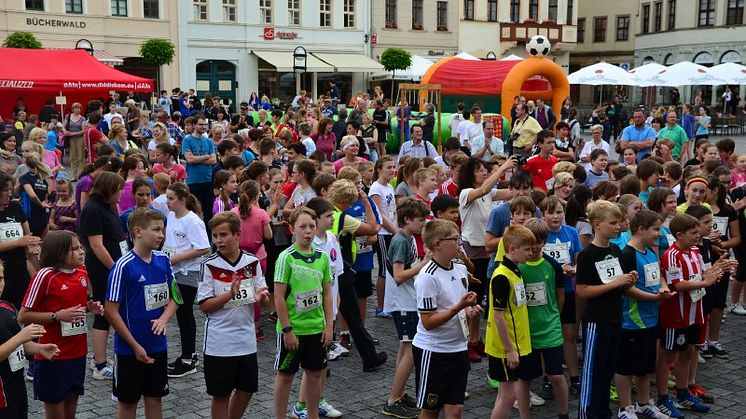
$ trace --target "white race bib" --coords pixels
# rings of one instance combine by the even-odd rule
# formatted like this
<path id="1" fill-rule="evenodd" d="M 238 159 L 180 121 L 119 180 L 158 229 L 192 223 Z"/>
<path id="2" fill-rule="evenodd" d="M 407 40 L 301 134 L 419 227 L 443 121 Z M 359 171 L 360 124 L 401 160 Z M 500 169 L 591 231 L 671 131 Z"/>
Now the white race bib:
<path id="1" fill-rule="evenodd" d="M 702 299 L 705 296 L 706 292 L 704 288 L 700 288 L 689 291 L 691 301 L 695 303 Z M 690 275 L 689 282 L 701 282 L 701 274 Z"/>
<path id="2" fill-rule="evenodd" d="M 367 253 L 372 251 L 372 246 L 368 243 L 367 242 L 367 236 L 364 236 L 360 237 L 356 237 L 357 247 L 357 254 L 359 255 L 363 253 Z"/>
<path id="3" fill-rule="evenodd" d="M 547 304 L 547 298 L 546 294 L 545 283 L 541 282 L 539 283 L 534 283 L 525 285 L 528 302 L 527 301 L 528 306 L 542 306 Z"/>
<path id="4" fill-rule="evenodd" d="M 164 245 L 161 250 L 164 253 L 170 258 L 171 257 L 175 254 L 175 248 L 172 246 L 168 246 Z"/>
<path id="5" fill-rule="evenodd" d="M 462 309 L 462 310 L 458 312 L 458 316 L 459 322 L 460 325 L 465 339 L 469 339 L 470 334 L 468 324 L 466 312 L 466 309 Z"/>
<path id="6" fill-rule="evenodd" d="M 16 350 L 11 353 L 8 359 L 11 371 L 15 372 L 23 368 L 28 368 L 28 361 L 26 358 L 24 350 L 23 345 L 21 345 L 16 348 Z"/>
<path id="7" fill-rule="evenodd" d="M 13 222 L 9 222 L 0 224 L 0 242 L 15 240 L 20 239 L 23 235 L 23 229 L 21 223 Z"/>
<path id="8" fill-rule="evenodd" d="M 546 190 L 548 191 L 552 189 L 555 181 L 554 178 L 548 179 L 545 183 Z"/>
<path id="9" fill-rule="evenodd" d="M 397 218 L 396 211 L 396 207 L 392 205 L 393 206 L 389 206 L 388 211 L 388 220 L 391 222 L 395 225 L 397 224 Z"/>
<path id="10" fill-rule="evenodd" d="M 595 262 L 595 266 L 600 279 L 605 285 L 623 274 L 618 258 L 613 258 L 597 262 Z"/>
<path id="11" fill-rule="evenodd" d="M 167 305 L 169 301 L 169 292 L 167 283 L 162 283 L 158 284 L 144 285 L 144 291 L 145 305 L 147 312 Z"/>
<path id="12" fill-rule="evenodd" d="M 722 236 L 726 235 L 727 228 L 728 224 L 728 218 L 726 217 L 722 217 L 716 216 L 718 217 L 713 217 L 713 231 L 717 232 Z"/>
<path id="13" fill-rule="evenodd" d="M 294 294 L 295 301 L 296 305 L 296 313 L 302 313 L 310 311 L 320 307 L 322 299 L 319 290 L 312 290 L 308 291 Z"/>
<path id="14" fill-rule="evenodd" d="M 76 321 L 69 322 L 61 321 L 61 333 L 63 337 L 73 336 L 87 333 L 86 318 L 81 319 Z"/>
<path id="15" fill-rule="evenodd" d="M 516 301 L 516 307 L 520 307 L 527 304 L 526 286 L 523 282 L 519 282 L 514 285 L 514 289 Z"/>
<path id="16" fill-rule="evenodd" d="M 542 251 L 551 257 L 561 264 L 570 263 L 569 243 L 546 243 Z"/>
<path id="17" fill-rule="evenodd" d="M 129 250 L 128 244 L 127 244 L 126 240 L 119 242 L 119 245 L 121 253 L 122 256 L 126 254 Z"/>
<path id="18" fill-rule="evenodd" d="M 645 287 L 652 287 L 660 284 L 660 268 L 658 262 L 655 262 L 644 265 L 645 283 Z"/>
<path id="19" fill-rule="evenodd" d="M 237 306 L 250 304 L 255 302 L 254 288 L 250 279 L 240 281 L 240 285 L 237 294 L 224 304 L 224 308 L 232 308 Z M 227 283 L 222 285 L 222 293 L 230 292 L 231 284 Z"/>

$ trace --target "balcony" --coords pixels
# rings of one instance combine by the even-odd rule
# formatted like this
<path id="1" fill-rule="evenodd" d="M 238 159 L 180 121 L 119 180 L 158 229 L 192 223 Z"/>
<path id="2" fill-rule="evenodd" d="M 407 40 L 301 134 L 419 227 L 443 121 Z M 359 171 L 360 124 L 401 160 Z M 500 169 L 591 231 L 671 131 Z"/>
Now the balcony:
<path id="1" fill-rule="evenodd" d="M 575 39 L 564 39 L 567 35 L 563 29 L 564 25 L 560 25 L 551 21 L 545 21 L 541 23 L 529 20 L 520 23 L 506 22 L 500 24 L 500 42 L 512 42 L 525 43 L 525 41 L 535 35 L 544 35 L 553 43 L 565 41 L 568 42 L 575 42 Z"/>

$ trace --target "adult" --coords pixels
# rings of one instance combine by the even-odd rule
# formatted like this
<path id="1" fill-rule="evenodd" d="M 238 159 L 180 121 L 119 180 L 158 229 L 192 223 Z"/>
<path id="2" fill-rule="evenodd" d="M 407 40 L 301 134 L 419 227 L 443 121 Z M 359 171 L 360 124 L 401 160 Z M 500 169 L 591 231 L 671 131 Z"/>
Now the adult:
<path id="1" fill-rule="evenodd" d="M 4 173 L 10 176 L 14 175 L 18 167 L 21 163 L 21 158 L 17 153 L 17 138 L 12 132 L 0 132 L 0 172 Z"/>
<path id="2" fill-rule="evenodd" d="M 364 100 L 358 100 L 355 108 L 350 111 L 346 120 L 347 123 L 354 122 L 359 126 L 364 122 L 362 120 L 363 114 L 367 113 L 367 109 L 366 104 Z"/>
<path id="3" fill-rule="evenodd" d="M 434 158 L 439 155 L 437 151 L 431 143 L 423 141 L 423 130 L 421 126 L 417 125 L 413 125 L 410 129 L 412 139 L 406 142 L 400 147 L 399 158 L 403 156 L 409 156 L 421 158 L 428 157 Z"/>
<path id="4" fill-rule="evenodd" d="M 77 179 L 84 163 L 84 147 L 83 136 L 86 125 L 86 119 L 81 114 L 82 104 L 75 102 L 72 106 L 72 114 L 68 114 L 65 118 L 63 125 L 63 132 L 66 146 L 68 146 L 70 151 L 71 171 L 71 175 L 73 179 Z"/>
<path id="5" fill-rule="evenodd" d="M 529 110 L 527 104 L 523 103 L 516 104 L 516 119 L 511 132 L 510 142 L 514 153 L 525 157 L 529 157 L 533 146 L 536 140 L 536 135 L 543 129 L 536 119 L 529 115 Z"/>
<path id="6" fill-rule="evenodd" d="M 561 161 L 575 162 L 576 158 L 575 151 L 575 147 L 570 136 L 570 128 L 567 122 L 561 121 L 556 124 L 555 129 L 556 136 L 555 137 L 555 146 L 552 154 Z"/>
<path id="7" fill-rule="evenodd" d="M 118 112 L 118 106 L 116 102 L 112 100 L 109 104 L 108 106 L 109 112 L 104 115 L 103 114 L 103 119 L 110 128 L 111 124 L 111 121 L 113 117 L 118 117 L 123 121 L 124 121 L 124 117 Z"/>
<path id="8" fill-rule="evenodd" d="M 327 161 L 331 161 L 337 143 L 336 136 L 333 132 L 333 127 L 334 121 L 329 118 L 322 118 L 319 123 L 318 128 L 318 133 L 316 139 L 316 150 L 324 153 Z"/>
<path id="9" fill-rule="evenodd" d="M 490 158 L 495 155 L 502 155 L 504 152 L 504 145 L 501 139 L 495 137 L 495 131 L 494 122 L 491 120 L 485 120 L 482 124 L 483 129 L 481 135 L 474 137 L 470 143 L 471 145 L 471 156 L 479 158 L 485 161 L 490 161 Z"/>
<path id="10" fill-rule="evenodd" d="M 570 108 L 567 119 L 562 120 L 567 123 L 569 127 L 569 135 L 570 141 L 574 144 L 576 144 L 580 137 L 581 128 L 578 120 L 577 119 L 577 110 L 574 108 Z M 579 143 L 577 146 L 580 147 Z"/>
<path id="11" fill-rule="evenodd" d="M 459 127 L 459 136 L 462 145 L 472 152 L 474 146 L 470 143 L 477 137 L 483 135 L 482 116 L 481 108 L 478 106 L 473 106 L 470 112 L 473 121 L 471 121 L 467 118 L 465 118 L 464 125 Z"/>
<path id="12" fill-rule="evenodd" d="M 687 161 L 689 154 L 689 150 L 688 137 L 685 131 L 677 122 L 677 114 L 673 111 L 669 111 L 666 117 L 667 125 L 658 132 L 658 139 L 670 139 L 674 144 L 674 148 L 672 152 L 673 159 L 679 161 Z"/>
<path id="13" fill-rule="evenodd" d="M 165 125 L 161 122 L 155 122 L 151 130 L 152 132 L 152 139 L 148 142 L 147 149 L 148 157 L 151 162 L 155 161 L 156 155 L 156 149 L 159 144 L 166 143 L 173 146 L 176 142 L 170 135 Z"/>
<path id="14" fill-rule="evenodd" d="M 656 133 L 653 128 L 645 124 L 645 113 L 640 109 L 636 109 L 633 113 L 633 125 L 628 126 L 622 131 L 621 138 L 616 145 L 616 151 L 621 155 L 626 148 L 632 148 L 637 153 L 636 161 L 639 162 L 645 154 L 651 153 L 653 145 L 656 139 Z"/>
<path id="15" fill-rule="evenodd" d="M 343 167 L 348 167 L 357 168 L 358 163 L 359 163 L 367 160 L 358 156 L 360 148 L 360 142 L 355 136 L 348 135 L 342 138 L 340 145 L 340 149 L 344 152 L 344 156 L 333 163 L 335 171 L 338 174 Z"/>
<path id="16" fill-rule="evenodd" d="M 427 142 L 433 143 L 434 137 L 435 122 L 436 122 L 434 113 L 435 111 L 435 106 L 429 103 L 425 105 L 426 114 L 425 117 L 421 119 L 419 124 L 423 129 L 423 140 Z"/>
<path id="17" fill-rule="evenodd" d="M 727 115 L 731 106 L 731 104 L 733 97 L 733 93 L 730 88 L 729 86 L 726 86 L 725 90 L 721 97 L 723 101 L 723 113 Z"/>
<path id="18" fill-rule="evenodd" d="M 681 118 L 680 124 L 686 133 L 689 141 L 695 138 L 696 131 L 697 125 L 697 118 L 694 114 L 693 108 L 691 104 L 685 104 L 682 106 L 683 114 Z"/>
<path id="19" fill-rule="evenodd" d="M 135 142 L 128 139 L 128 135 L 126 127 L 122 124 L 115 124 L 110 128 L 109 135 L 110 140 L 109 144 L 114 150 L 117 156 L 124 156 L 127 151 L 131 149 L 138 149 L 137 145 Z"/>
<path id="20" fill-rule="evenodd" d="M 591 127 L 590 129 L 592 137 L 592 141 L 586 142 L 579 155 L 579 158 L 582 165 L 586 172 L 591 168 L 590 154 L 597 149 L 603 149 L 608 155 L 609 151 L 609 143 L 602 138 L 604 130 L 604 126 L 597 124 Z"/>
<path id="21" fill-rule="evenodd" d="M 373 123 L 377 131 L 377 141 L 375 145 L 375 148 L 378 154 L 379 158 L 386 155 L 386 145 L 388 137 L 388 133 L 390 126 L 390 114 L 383 108 L 383 104 L 381 100 L 375 100 L 375 107 L 372 115 Z"/>
<path id="22" fill-rule="evenodd" d="M 552 130 L 557 120 L 555 115 L 550 107 L 546 105 L 543 98 L 537 98 L 536 103 L 536 108 L 534 114 L 536 119 L 540 126 L 544 129 L 548 129 Z"/>
<path id="23" fill-rule="evenodd" d="M 205 133 L 207 126 L 207 120 L 200 115 L 196 120 L 192 133 L 184 138 L 182 145 L 182 151 L 187 162 L 186 166 L 187 176 L 186 182 L 190 190 L 198 199 L 203 210 L 203 219 L 206 225 L 212 216 L 212 206 L 214 199 L 212 180 L 212 175 L 213 167 L 217 161 L 215 153 L 215 146 Z"/>
<path id="24" fill-rule="evenodd" d="M 613 134 L 615 141 L 618 137 L 621 127 L 622 129 L 623 118 L 626 118 L 626 112 L 624 112 L 623 104 L 621 102 L 621 97 L 615 94 L 614 101 L 607 106 L 605 113 L 608 118 L 611 131 L 611 134 Z M 611 138 L 604 137 L 607 142 Z"/>
<path id="25" fill-rule="evenodd" d="M 711 118 L 709 115 L 709 108 L 706 106 L 699 106 L 699 115 L 697 118 L 697 122 L 695 135 L 695 139 L 698 140 L 703 138 L 708 139 L 710 134 Z"/>
<path id="26" fill-rule="evenodd" d="M 248 113 L 250 107 L 249 103 L 245 102 L 241 102 L 239 108 L 239 113 L 231 117 L 230 124 L 228 127 L 229 133 L 236 133 L 240 130 L 249 128 L 254 126 L 254 121 L 253 116 Z"/>

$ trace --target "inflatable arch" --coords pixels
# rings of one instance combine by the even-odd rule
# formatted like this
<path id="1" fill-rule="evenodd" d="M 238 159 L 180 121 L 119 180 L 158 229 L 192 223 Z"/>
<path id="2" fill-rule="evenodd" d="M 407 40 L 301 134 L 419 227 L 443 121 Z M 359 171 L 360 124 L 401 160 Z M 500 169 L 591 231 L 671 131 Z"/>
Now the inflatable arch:
<path id="1" fill-rule="evenodd" d="M 562 103 L 570 94 L 570 88 L 567 76 L 560 66 L 547 58 L 532 57 L 520 62 L 511 68 L 504 81 L 502 87 L 502 92 L 501 113 L 504 115 L 510 115 L 510 111 L 513 103 L 512 99 L 516 96 L 523 95 L 529 100 L 541 97 L 544 92 L 530 91 L 520 91 L 523 84 L 530 78 L 537 75 L 542 76 L 548 80 L 551 85 L 551 99 L 553 112 L 558 118 L 561 113 Z"/>

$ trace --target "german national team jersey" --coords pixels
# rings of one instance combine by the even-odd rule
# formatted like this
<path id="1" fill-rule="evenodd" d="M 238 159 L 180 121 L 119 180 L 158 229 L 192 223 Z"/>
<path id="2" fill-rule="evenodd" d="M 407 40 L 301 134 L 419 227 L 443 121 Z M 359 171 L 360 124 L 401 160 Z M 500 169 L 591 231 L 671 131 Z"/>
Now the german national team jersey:
<path id="1" fill-rule="evenodd" d="M 561 266 L 554 260 L 543 257 L 536 261 L 528 261 L 518 266 L 525 286 L 530 329 L 531 347 L 537 349 L 554 348 L 562 345 L 563 341 L 559 308 L 557 297 L 557 289 L 562 289 L 564 285 L 564 275 Z"/>
<path id="2" fill-rule="evenodd" d="M 678 292 L 673 298 L 660 302 L 660 324 L 662 328 L 685 328 L 694 324 L 704 324 L 704 318 L 701 300 L 705 293 L 704 288 L 690 291 Z M 674 242 L 664 254 L 660 261 L 661 267 L 661 274 L 664 275 L 669 286 L 685 281 L 692 282 L 701 281 L 703 264 L 701 254 L 695 246 L 685 252 Z"/>
<path id="3" fill-rule="evenodd" d="M 151 321 L 159 318 L 163 313 L 165 308 L 172 298 L 181 305 L 181 298 L 176 285 L 168 256 L 164 253 L 153 250 L 150 263 L 146 262 L 131 250 L 123 255 L 113 266 L 109 275 L 106 294 L 106 300 L 120 303 L 119 312 L 128 329 L 135 339 L 149 354 L 168 350 L 166 336 L 153 334 Z M 115 332 L 114 341 L 114 350 L 117 355 L 134 355 L 133 350 L 119 334 Z"/>
<path id="4" fill-rule="evenodd" d="M 418 311 L 432 313 L 446 311 L 459 302 L 468 290 L 467 271 L 464 265 L 459 263 L 452 263 L 450 268 L 441 266 L 432 259 L 419 273 L 414 282 L 416 293 Z M 467 350 L 468 330 L 466 312 L 463 310 L 443 324 L 430 330 L 425 329 L 422 320 L 418 323 L 417 332 L 412 343 L 420 349 L 436 352 L 447 353 L 461 352 Z"/>
<path id="5" fill-rule="evenodd" d="M 495 311 L 502 311 L 505 320 L 510 340 L 515 351 L 521 356 L 529 355 L 532 350 L 528 316 L 526 288 L 518 268 L 510 259 L 504 258 L 500 266 L 496 267 L 489 285 L 488 316 L 485 344 L 485 352 L 493 357 L 506 358 L 507 354 L 504 342 L 499 335 L 495 321 Z"/>
<path id="6" fill-rule="evenodd" d="M 634 286 L 640 290 L 649 293 L 657 294 L 660 288 L 661 274 L 658 257 L 652 249 L 646 248 L 644 253 L 639 251 L 630 245 L 623 248 L 620 260 L 623 271 L 628 273 L 634 270 L 638 273 L 638 279 Z M 622 329 L 644 329 L 653 327 L 658 324 L 659 304 L 658 300 L 638 300 L 625 294 L 623 301 L 622 324 Z"/>
<path id="7" fill-rule="evenodd" d="M 31 282 L 23 301 L 23 306 L 35 312 L 55 312 L 79 305 L 85 310 L 87 302 L 88 277 L 84 265 L 73 270 L 46 268 L 39 270 Z M 52 322 L 44 325 L 46 332 L 39 340 L 40 344 L 52 343 L 58 346 L 60 353 L 55 359 L 60 360 L 73 359 L 86 356 L 88 351 L 87 342 L 87 326 L 86 317 L 78 321 L 70 322 Z M 46 359 L 37 354 L 34 359 L 41 360 Z"/>
<path id="8" fill-rule="evenodd" d="M 301 336 L 322 333 L 325 326 L 325 317 L 323 301 L 323 285 L 332 282 L 329 256 L 314 247 L 311 254 L 307 254 L 300 251 L 295 243 L 288 248 L 281 252 L 276 263 L 274 282 L 286 284 L 288 288 L 285 299 L 290 323 L 295 334 Z M 282 325 L 278 318 L 276 330 L 281 333 Z"/>
<path id="9" fill-rule="evenodd" d="M 242 251 L 237 261 L 228 261 L 223 255 L 217 252 L 206 259 L 202 265 L 197 295 L 197 300 L 200 304 L 208 299 L 230 292 L 233 279 L 240 279 L 240 285 L 238 293 L 221 308 L 210 313 L 206 314 L 204 336 L 204 355 L 219 356 L 239 356 L 251 354 L 257 352 L 254 312 L 255 295 L 259 288 L 266 286 L 265 279 L 257 258 Z"/>

